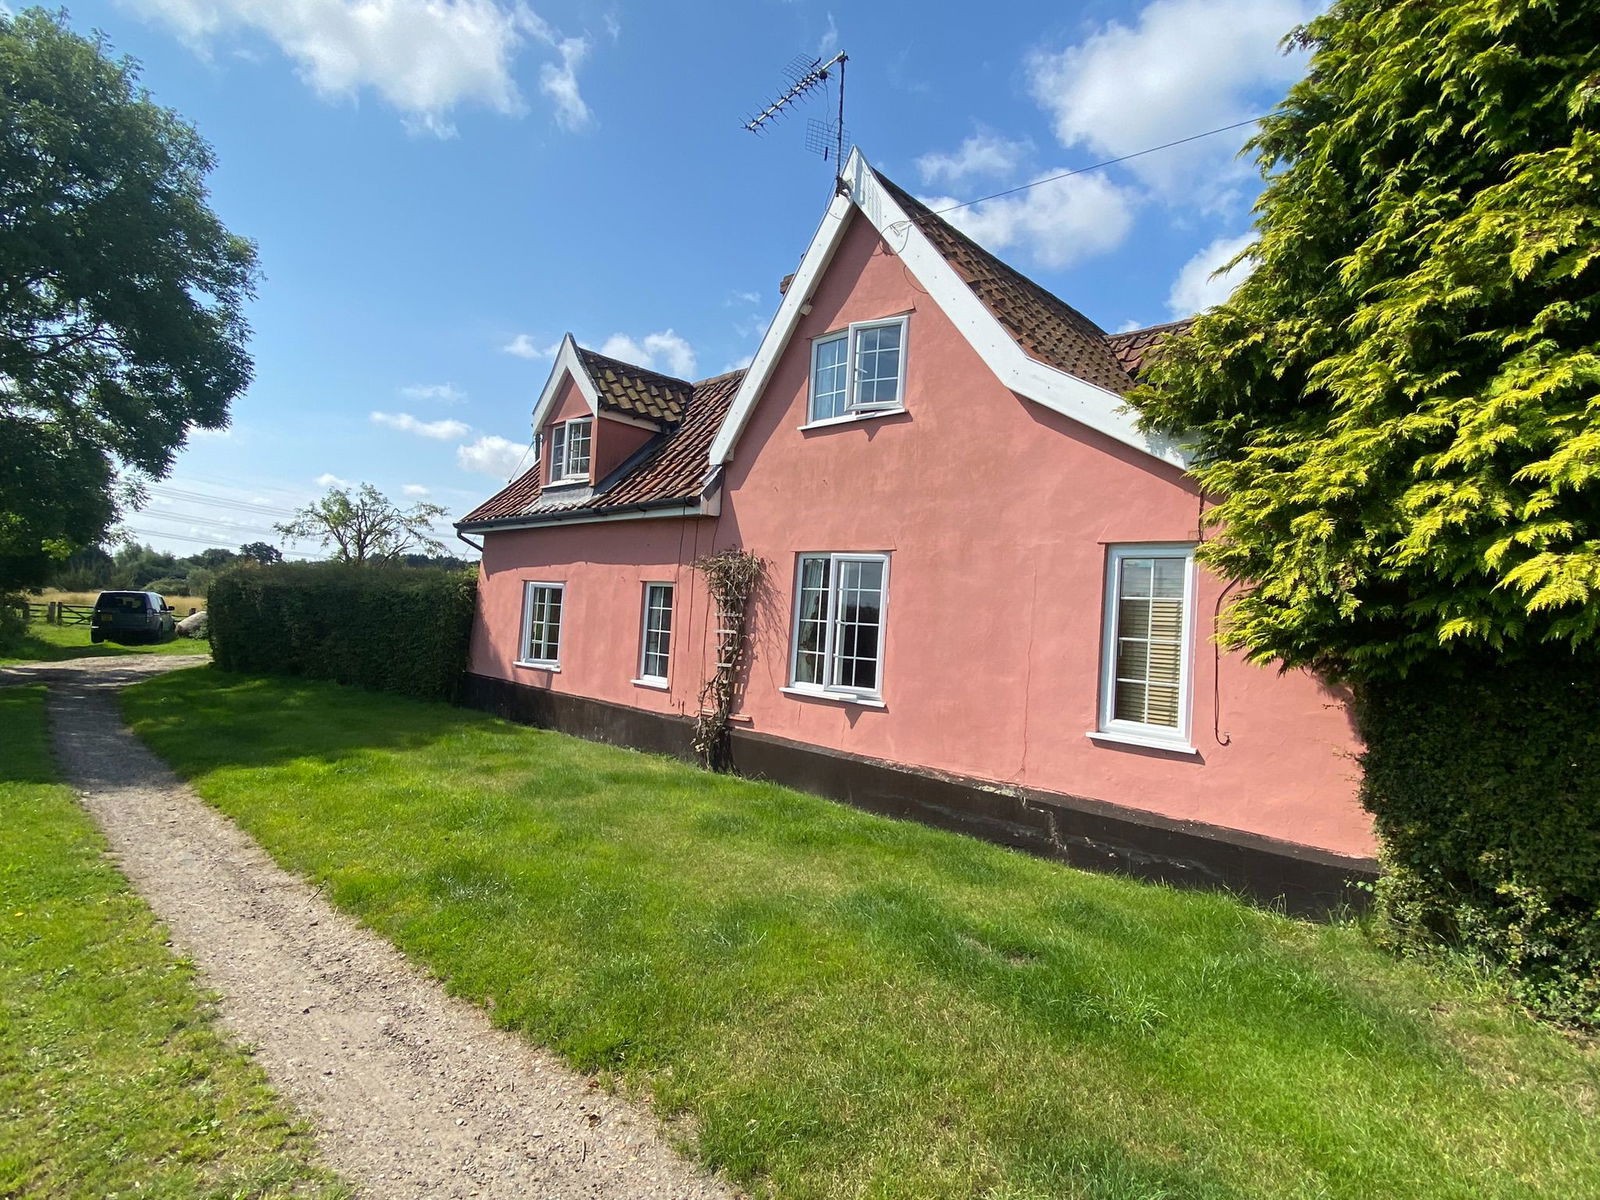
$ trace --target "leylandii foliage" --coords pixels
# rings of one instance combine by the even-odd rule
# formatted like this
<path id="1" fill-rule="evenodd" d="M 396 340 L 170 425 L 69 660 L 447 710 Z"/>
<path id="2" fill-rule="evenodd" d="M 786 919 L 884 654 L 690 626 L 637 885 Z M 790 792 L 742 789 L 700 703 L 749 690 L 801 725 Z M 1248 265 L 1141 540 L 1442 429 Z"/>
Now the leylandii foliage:
<path id="1" fill-rule="evenodd" d="M 1188 436 L 1199 452 L 1198 478 L 1217 498 L 1217 536 L 1200 553 L 1216 571 L 1249 584 L 1233 608 L 1227 637 L 1254 656 L 1373 678 L 1402 671 L 1443 644 L 1516 653 L 1544 641 L 1580 646 L 1600 641 L 1600 35 L 1600 0 L 1341 0 L 1295 36 L 1313 51 L 1309 74 L 1267 120 L 1253 144 L 1268 183 L 1257 210 L 1256 269 L 1228 303 L 1202 316 L 1133 398 L 1151 427 Z"/>

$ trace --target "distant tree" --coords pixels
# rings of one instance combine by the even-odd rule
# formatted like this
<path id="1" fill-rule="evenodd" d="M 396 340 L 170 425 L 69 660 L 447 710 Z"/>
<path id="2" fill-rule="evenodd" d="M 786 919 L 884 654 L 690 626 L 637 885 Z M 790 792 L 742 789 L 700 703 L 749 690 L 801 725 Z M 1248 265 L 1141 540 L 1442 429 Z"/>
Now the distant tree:
<path id="1" fill-rule="evenodd" d="M 84 38 L 67 29 L 65 16 L 35 9 L 13 16 L 0 9 L 0 588 L 38 584 L 74 550 L 101 542 L 125 498 L 116 490 L 119 466 L 157 478 L 164 476 L 190 429 L 225 427 L 230 403 L 251 378 L 242 305 L 252 293 L 256 258 L 252 243 L 230 233 L 206 204 L 205 177 L 214 165 L 212 152 L 193 127 L 140 91 L 135 63 L 111 57 L 103 37 Z"/>
<path id="2" fill-rule="evenodd" d="M 114 568 L 111 578 L 112 586 L 123 589 L 144 589 L 153 580 L 164 578 L 182 578 L 185 570 L 174 555 L 156 550 L 148 545 L 130 544 L 120 548 L 114 556 Z"/>
<path id="3" fill-rule="evenodd" d="M 463 570 L 473 565 L 466 560 L 447 554 L 426 555 L 420 554 L 404 554 L 400 560 L 401 564 L 409 567 L 451 570 Z"/>
<path id="4" fill-rule="evenodd" d="M 239 554 L 242 558 L 252 560 L 263 565 L 268 565 L 283 561 L 283 555 L 280 549 L 269 543 L 258 541 L 242 545 L 239 549 Z"/>
<path id="5" fill-rule="evenodd" d="M 397 562 L 410 552 L 442 553 L 444 546 L 430 532 L 431 523 L 447 514 L 445 507 L 421 502 L 405 510 L 397 507 L 372 485 L 364 482 L 354 494 L 348 489 L 332 488 L 319 500 L 298 510 L 293 521 L 273 526 L 288 539 L 316 539 L 322 546 L 334 548 L 336 560 L 356 564 Z"/>
<path id="6" fill-rule="evenodd" d="M 186 565 L 214 570 L 235 561 L 240 555 L 233 551 L 223 548 L 209 548 L 184 560 Z"/>
<path id="7" fill-rule="evenodd" d="M 1229 638 L 1259 659 L 1317 664 L 1357 676 L 1400 671 L 1445 644 L 1502 651 L 1549 640 L 1579 645 L 1600 638 L 1600 122 L 1600 3 L 1445 0 L 1430 4 L 1339 0 L 1297 36 L 1313 52 L 1309 75 L 1266 120 L 1254 142 L 1268 183 L 1258 207 L 1255 271 L 1153 368 L 1150 385 L 1134 397 L 1149 424 L 1195 441 L 1200 482 L 1221 501 L 1212 514 L 1220 533 L 1201 550 L 1210 566 L 1247 585 L 1234 603 Z"/>

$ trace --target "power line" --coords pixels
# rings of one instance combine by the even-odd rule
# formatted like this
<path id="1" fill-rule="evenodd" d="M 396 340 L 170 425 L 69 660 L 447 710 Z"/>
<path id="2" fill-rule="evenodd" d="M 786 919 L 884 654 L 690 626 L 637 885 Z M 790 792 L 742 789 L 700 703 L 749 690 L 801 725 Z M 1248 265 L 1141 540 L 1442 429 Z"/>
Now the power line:
<path id="1" fill-rule="evenodd" d="M 1162 144 L 1080 168 L 1064 172 L 988 195 L 936 210 L 934 215 L 940 215 L 1030 189 L 1041 185 L 1104 168 L 1221 133 L 1256 124 L 1264 118 L 1257 116 L 1249 119 L 1191 135 Z"/>
<path id="2" fill-rule="evenodd" d="M 286 508 L 235 499 L 163 485 L 156 485 L 148 488 L 149 493 L 157 497 L 210 505 L 269 516 L 294 516 L 294 511 Z"/>
<path id="3" fill-rule="evenodd" d="M 176 524 L 205 527 L 210 530 L 252 536 L 275 538 L 279 536 L 279 531 L 241 525 L 234 525 L 222 520 L 182 514 L 172 514 L 150 511 L 141 511 L 136 516 L 142 520 L 169 521 Z"/>

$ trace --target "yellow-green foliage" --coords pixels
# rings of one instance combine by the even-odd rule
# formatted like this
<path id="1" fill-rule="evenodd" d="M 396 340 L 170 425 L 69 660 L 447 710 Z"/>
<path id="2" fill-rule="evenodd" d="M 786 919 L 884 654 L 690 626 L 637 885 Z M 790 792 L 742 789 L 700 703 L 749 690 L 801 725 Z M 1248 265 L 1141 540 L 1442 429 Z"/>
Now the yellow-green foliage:
<path id="1" fill-rule="evenodd" d="M 1310 70 L 1254 141 L 1268 184 L 1258 210 L 1255 271 L 1231 298 L 1176 342 L 1136 400 L 1152 427 L 1189 433 L 1200 454 L 1199 478 L 1217 496 L 1218 538 L 1202 551 L 1213 569 L 1251 584 L 1234 606 L 1228 637 L 1260 660 L 1282 659 L 1366 677 L 1399 672 L 1444 645 L 1516 651 L 1542 641 L 1592 646 L 1600 633 L 1600 344 L 1600 4 L 1592 0 L 1341 0 L 1297 35 L 1313 52 Z"/>

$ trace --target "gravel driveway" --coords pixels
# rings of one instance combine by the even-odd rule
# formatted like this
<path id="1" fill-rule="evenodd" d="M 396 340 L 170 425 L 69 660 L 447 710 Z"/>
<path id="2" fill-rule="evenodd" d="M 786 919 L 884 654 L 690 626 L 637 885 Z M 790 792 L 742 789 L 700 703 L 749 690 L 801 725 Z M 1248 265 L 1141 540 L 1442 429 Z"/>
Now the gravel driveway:
<path id="1" fill-rule="evenodd" d="M 367 1197 L 712 1198 L 735 1194 L 679 1158 L 665 1143 L 654 1115 L 607 1095 L 552 1056 L 491 1025 L 482 1010 L 453 999 L 385 941 L 335 910 L 304 882 L 277 867 L 252 839 L 198 798 L 122 726 L 114 691 L 130 681 L 204 659 L 129 656 L 0 669 L 0 683 L 48 682 L 54 743 L 62 771 L 107 836 L 119 865 L 221 997 L 222 1019 L 256 1054 L 273 1083 L 315 1128 L 326 1161 Z"/>

